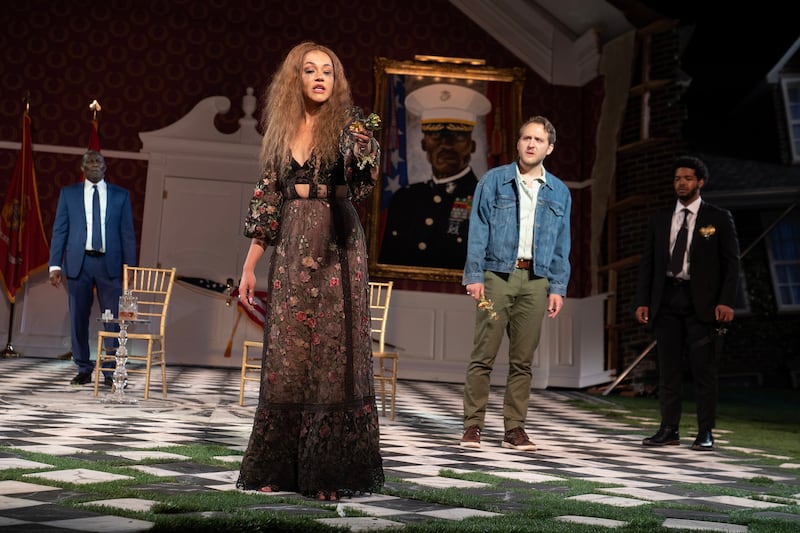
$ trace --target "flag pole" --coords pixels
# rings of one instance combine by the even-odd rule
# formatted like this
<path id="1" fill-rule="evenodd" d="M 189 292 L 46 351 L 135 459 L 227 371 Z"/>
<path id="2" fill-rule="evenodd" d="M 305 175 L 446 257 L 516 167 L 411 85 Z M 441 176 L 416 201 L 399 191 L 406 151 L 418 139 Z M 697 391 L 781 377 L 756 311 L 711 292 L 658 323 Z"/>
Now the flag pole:
<path id="1" fill-rule="evenodd" d="M 7 339 L 7 343 L 5 348 L 0 354 L 4 358 L 16 358 L 22 355 L 14 349 L 11 343 L 11 338 L 13 329 L 14 317 L 14 312 L 15 304 L 10 302 L 10 312 L 8 332 Z"/>
<path id="2" fill-rule="evenodd" d="M 98 125 L 97 118 L 98 112 L 102 110 L 100 103 L 95 98 L 88 106 L 92 113 L 91 120 L 91 127 L 88 144 L 88 150 L 100 152 L 100 147 L 98 131 Z M 69 360 L 73 359 L 73 355 L 71 350 L 70 350 L 56 357 L 60 360 Z M 81 181 L 85 180 L 85 175 L 83 171 L 81 173 Z"/>
<path id="3" fill-rule="evenodd" d="M 9 322 L 6 347 L 4 349 L 0 354 L 4 358 L 14 358 L 21 357 L 21 354 L 14 349 L 12 343 L 12 337 L 14 321 L 15 301 L 11 301 L 9 311 Z M 30 91 L 27 91 L 24 98 L 25 108 L 25 113 L 30 113 Z"/>

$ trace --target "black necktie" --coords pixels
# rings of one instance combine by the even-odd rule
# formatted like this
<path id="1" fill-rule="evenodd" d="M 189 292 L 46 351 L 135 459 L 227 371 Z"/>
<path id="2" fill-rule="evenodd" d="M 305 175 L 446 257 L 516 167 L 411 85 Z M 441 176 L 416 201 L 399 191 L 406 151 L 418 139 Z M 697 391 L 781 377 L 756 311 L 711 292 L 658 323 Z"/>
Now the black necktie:
<path id="1" fill-rule="evenodd" d="M 92 227 L 92 249 L 98 251 L 102 251 L 102 229 L 100 204 L 99 193 L 97 185 L 93 185 Z"/>
<path id="2" fill-rule="evenodd" d="M 670 269 L 673 275 L 676 276 L 683 270 L 684 257 L 686 250 L 688 235 L 687 217 L 689 210 L 685 208 L 683 210 L 683 218 L 680 229 L 679 229 L 673 249 L 670 262 Z"/>

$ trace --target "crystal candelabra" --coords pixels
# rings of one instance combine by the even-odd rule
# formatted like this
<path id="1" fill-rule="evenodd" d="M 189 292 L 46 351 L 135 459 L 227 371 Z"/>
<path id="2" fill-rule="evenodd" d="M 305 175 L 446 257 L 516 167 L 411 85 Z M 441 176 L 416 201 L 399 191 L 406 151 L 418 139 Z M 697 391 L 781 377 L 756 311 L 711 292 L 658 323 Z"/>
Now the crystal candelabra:
<path id="1" fill-rule="evenodd" d="M 126 346 L 128 338 L 127 329 L 130 321 L 123 319 L 118 319 L 120 329 L 118 338 L 119 342 L 115 355 L 116 364 L 113 376 L 114 385 L 112 393 L 108 394 L 103 400 L 103 403 L 128 404 L 137 404 L 137 399 L 125 397 L 124 391 L 127 381 L 127 371 L 126 367 L 127 359 L 127 350 Z"/>
<path id="2" fill-rule="evenodd" d="M 119 318 L 109 318 L 104 314 L 101 320 L 104 322 L 115 323 L 119 324 L 118 345 L 115 354 L 115 360 L 116 364 L 113 375 L 114 384 L 112 393 L 107 394 L 101 401 L 104 403 L 133 405 L 137 403 L 136 399 L 125 396 L 124 390 L 127 384 L 127 354 L 128 328 L 131 323 L 146 323 L 149 321 L 136 318 L 131 319 Z"/>

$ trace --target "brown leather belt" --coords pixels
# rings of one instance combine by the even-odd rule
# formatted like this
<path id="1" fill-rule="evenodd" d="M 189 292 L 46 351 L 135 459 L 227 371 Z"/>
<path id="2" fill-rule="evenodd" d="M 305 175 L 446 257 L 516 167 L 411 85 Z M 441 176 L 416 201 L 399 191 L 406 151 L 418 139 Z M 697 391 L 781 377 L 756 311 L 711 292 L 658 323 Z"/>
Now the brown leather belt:
<path id="1" fill-rule="evenodd" d="M 85 250 L 85 255 L 93 257 L 100 257 L 105 255 L 105 253 L 100 251 L 92 250 Z"/>
<path id="2" fill-rule="evenodd" d="M 517 259 L 516 264 L 516 269 L 530 270 L 532 267 L 532 260 L 528 259 Z"/>

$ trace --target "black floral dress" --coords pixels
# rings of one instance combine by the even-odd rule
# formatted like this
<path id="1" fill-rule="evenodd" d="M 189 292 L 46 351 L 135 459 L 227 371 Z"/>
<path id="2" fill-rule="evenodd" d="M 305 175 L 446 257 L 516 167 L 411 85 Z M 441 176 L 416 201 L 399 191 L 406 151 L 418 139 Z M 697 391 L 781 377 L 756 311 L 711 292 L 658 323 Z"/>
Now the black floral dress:
<path id="1" fill-rule="evenodd" d="M 352 202 L 364 199 L 374 188 L 367 168 L 362 170 L 354 163 L 346 165 L 343 158 L 329 168 L 320 168 L 314 153 L 303 166 L 292 159 L 286 178 L 280 180 L 275 172 L 267 172 L 257 185 L 245 223 L 245 236 L 263 239 L 275 248 L 269 267 L 261 387 L 251 436 L 242 461 L 237 487 L 250 490 L 264 487 L 313 495 L 320 491 L 373 492 L 383 486 L 384 476 L 379 446 L 379 421 L 375 404 L 368 299 L 368 278 L 365 236 Z M 298 196 L 295 184 L 308 185 L 308 199 Z"/>

